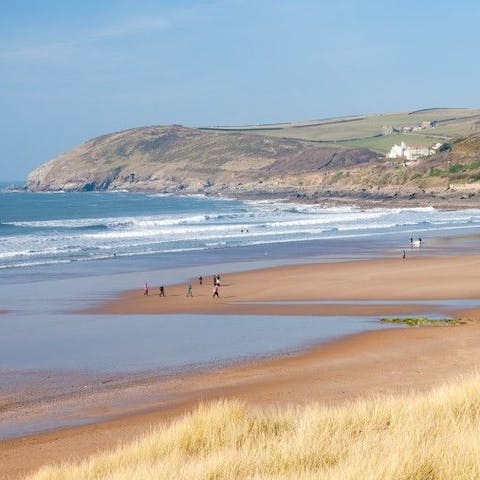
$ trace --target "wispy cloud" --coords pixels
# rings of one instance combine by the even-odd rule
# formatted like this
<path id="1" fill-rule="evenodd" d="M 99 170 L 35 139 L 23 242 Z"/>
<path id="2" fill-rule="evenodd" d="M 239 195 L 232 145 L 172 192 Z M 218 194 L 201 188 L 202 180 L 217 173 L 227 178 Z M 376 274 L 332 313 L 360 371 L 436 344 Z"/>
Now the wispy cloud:
<path id="1" fill-rule="evenodd" d="M 35 45 L 28 45 L 20 47 L 2 50 L 0 50 L 0 60 L 33 59 L 41 60 L 50 58 L 51 57 L 57 57 L 68 53 L 75 44 L 74 42 L 56 42 L 54 43 Z"/>
<path id="2" fill-rule="evenodd" d="M 88 39 L 94 39 L 120 37 L 143 34 L 148 32 L 166 29 L 170 26 L 170 22 L 163 17 L 137 17 L 123 23 L 120 23 L 103 27 L 89 34 Z"/>
<path id="3" fill-rule="evenodd" d="M 61 41 L 42 44 L 32 44 L 0 49 L 0 60 L 11 60 L 20 59 L 41 60 L 70 54 L 73 49 L 86 45 L 95 43 L 106 39 L 128 37 L 166 29 L 170 27 L 170 23 L 165 17 L 137 17 L 126 19 L 124 21 L 108 25 L 105 25 L 93 30 L 70 35 L 77 38 L 67 41 Z"/>

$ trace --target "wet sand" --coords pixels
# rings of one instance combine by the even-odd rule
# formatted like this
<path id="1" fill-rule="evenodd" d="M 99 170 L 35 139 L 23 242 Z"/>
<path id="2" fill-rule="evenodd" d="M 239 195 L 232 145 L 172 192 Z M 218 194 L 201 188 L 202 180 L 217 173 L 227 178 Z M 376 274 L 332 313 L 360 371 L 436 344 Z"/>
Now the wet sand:
<path id="1" fill-rule="evenodd" d="M 375 394 L 386 394 L 428 389 L 435 385 L 480 370 L 480 324 L 475 323 L 480 314 L 477 309 L 456 312 L 451 315 L 471 319 L 468 325 L 400 329 L 368 332 L 352 336 L 293 355 L 224 368 L 214 371 L 163 379 L 147 384 L 130 386 L 130 394 L 138 400 L 126 408 L 93 412 L 107 421 L 0 442 L 0 462 L 5 479 L 15 478 L 46 463 L 78 458 L 107 449 L 147 431 L 158 421 L 168 421 L 195 406 L 198 402 L 224 398 L 237 398 L 249 403 L 266 407 L 308 403 L 314 401 L 332 404 Z M 124 293 L 120 297 L 95 308 L 95 313 L 171 313 L 194 312 L 211 313 L 328 314 L 374 314 L 401 313 L 402 308 L 412 308 L 401 304 L 401 300 L 446 299 L 480 299 L 480 255 L 456 257 L 389 259 L 328 264 L 318 264 L 282 267 L 235 274 L 221 274 L 220 299 L 213 299 L 211 276 L 200 287 L 197 281 L 192 282 L 194 298 L 186 298 L 187 285 L 166 286 L 166 298 L 159 298 L 157 289 L 151 289 L 148 298 L 139 290 Z M 339 304 L 253 305 L 244 302 L 303 301 L 326 300 L 372 300 L 372 305 Z M 375 305 L 375 300 L 398 300 L 399 304 Z M 155 392 L 162 392 L 163 400 L 154 400 Z M 119 392 L 111 391 L 112 399 Z"/>
<path id="2" fill-rule="evenodd" d="M 86 310 L 87 313 L 114 314 L 143 314 L 182 313 L 230 314 L 319 315 L 375 315 L 399 314 L 413 310 L 411 306 L 401 305 L 401 300 L 470 299 L 480 299 L 480 255 L 464 255 L 466 256 L 393 258 L 335 263 L 284 266 L 238 273 L 221 274 L 220 298 L 212 298 L 213 277 L 206 278 L 201 286 L 197 279 L 192 279 L 193 297 L 186 297 L 188 285 L 165 286 L 166 297 L 160 297 L 158 287 L 151 286 L 149 296 L 145 297 L 140 289 L 123 293 L 117 298 Z M 339 304 L 335 301 L 371 300 L 370 305 Z M 377 305 L 374 300 L 399 300 L 398 305 Z M 326 304 L 307 304 L 311 301 L 325 300 Z M 288 301 L 301 301 L 305 303 L 288 305 Z M 267 304 L 281 300 L 283 304 Z M 255 304 L 251 302 L 268 302 L 263 304 Z"/>

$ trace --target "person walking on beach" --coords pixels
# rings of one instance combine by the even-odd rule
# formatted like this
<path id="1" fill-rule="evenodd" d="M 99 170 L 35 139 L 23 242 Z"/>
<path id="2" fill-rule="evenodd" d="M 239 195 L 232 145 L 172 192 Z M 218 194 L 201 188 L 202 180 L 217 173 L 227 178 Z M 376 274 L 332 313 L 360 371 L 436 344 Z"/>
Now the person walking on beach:
<path id="1" fill-rule="evenodd" d="M 213 288 L 213 294 L 212 298 L 217 297 L 219 297 L 219 286 L 217 285 L 216 284 Z"/>
<path id="2" fill-rule="evenodd" d="M 407 251 L 403 250 L 402 258 L 405 259 L 406 257 L 406 252 Z"/>
<path id="3" fill-rule="evenodd" d="M 203 277 L 201 275 L 198 277 L 199 283 L 201 286 L 203 282 Z"/>
<path id="4" fill-rule="evenodd" d="M 145 282 L 144 287 L 144 296 L 148 296 L 149 292 L 149 289 L 148 282 Z"/>
<path id="5" fill-rule="evenodd" d="M 188 287 L 187 294 L 186 296 L 189 297 L 193 297 L 192 287 L 191 282 Z"/>
<path id="6" fill-rule="evenodd" d="M 159 296 L 164 297 L 165 297 L 165 292 L 164 287 L 162 284 L 159 288 Z"/>

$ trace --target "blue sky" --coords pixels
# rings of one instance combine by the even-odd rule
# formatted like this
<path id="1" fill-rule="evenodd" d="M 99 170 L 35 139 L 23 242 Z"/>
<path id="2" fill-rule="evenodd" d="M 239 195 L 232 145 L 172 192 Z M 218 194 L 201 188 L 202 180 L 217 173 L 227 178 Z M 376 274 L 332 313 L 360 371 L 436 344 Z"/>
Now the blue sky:
<path id="1" fill-rule="evenodd" d="M 478 48 L 480 38 L 480 4 L 472 0 L 447 1 L 339 0 L 334 1 L 292 0 L 220 0 L 216 1 L 90 0 L 0 0 L 0 180 L 23 180 L 31 169 L 88 139 L 109 132 L 143 125 L 180 124 L 191 126 L 244 124 L 314 119 L 331 116 L 406 110 L 438 106 L 480 107 Z"/>

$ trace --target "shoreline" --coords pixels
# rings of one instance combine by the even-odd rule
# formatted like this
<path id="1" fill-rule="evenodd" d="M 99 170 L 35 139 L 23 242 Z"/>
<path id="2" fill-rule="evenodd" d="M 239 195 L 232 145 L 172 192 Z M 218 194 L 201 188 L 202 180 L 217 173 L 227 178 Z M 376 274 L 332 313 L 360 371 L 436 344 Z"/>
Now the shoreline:
<path id="1" fill-rule="evenodd" d="M 480 324 L 473 323 L 460 326 L 387 329 L 352 335 L 286 355 L 227 366 L 211 371 L 180 375 L 132 388 L 129 392 L 132 405 L 108 406 L 108 397 L 90 408 L 93 415 L 97 415 L 95 423 L 76 427 L 69 427 L 0 442 L 0 457 L 8 479 L 18 477 L 44 463 L 84 457 L 99 450 L 105 450 L 145 432 L 156 422 L 169 421 L 190 410 L 200 402 L 223 398 L 234 398 L 267 408 L 318 401 L 327 404 L 335 404 L 355 398 L 428 389 L 432 386 L 480 370 Z M 167 286 L 165 299 L 154 296 L 144 297 L 140 290 L 123 293 L 120 297 L 93 309 L 95 313 L 118 314 L 141 313 L 174 313 L 198 312 L 210 314 L 240 313 L 277 315 L 291 309 L 298 315 L 326 315 L 341 311 L 342 315 L 367 314 L 379 315 L 387 310 L 401 315 L 402 300 L 480 298 L 480 290 L 477 273 L 480 269 L 480 254 L 450 257 L 424 257 L 403 259 L 387 258 L 350 262 L 284 266 L 222 275 L 221 302 L 212 304 L 210 278 L 205 279 L 205 293 L 193 297 L 188 305 L 185 300 L 185 285 Z M 288 301 L 301 300 L 391 300 L 399 302 L 388 305 L 330 304 L 308 305 L 248 305 L 235 303 L 239 301 L 274 301 L 279 299 Z M 450 309 L 454 315 L 480 319 L 479 308 Z M 412 305 L 404 305 L 406 314 L 411 313 Z M 165 301 L 172 298 L 169 312 Z M 433 306 L 428 304 L 427 308 L 431 313 Z M 414 272 L 415 283 L 410 282 Z M 159 401 L 159 391 L 164 397 Z"/>
<path id="2" fill-rule="evenodd" d="M 278 185 L 275 185 L 275 191 L 262 190 L 242 191 L 235 190 L 203 191 L 194 191 L 155 189 L 146 187 L 128 190 L 124 189 L 99 189 L 95 192 L 108 193 L 125 192 L 130 193 L 159 194 L 192 197 L 199 196 L 216 199 L 230 199 L 242 201 L 281 201 L 287 203 L 312 204 L 334 207 L 347 206 L 353 206 L 364 209 L 383 208 L 419 208 L 430 207 L 441 210 L 463 210 L 473 208 L 480 208 L 480 195 L 476 192 L 466 192 L 448 189 L 440 189 L 427 194 L 419 188 L 411 187 L 406 189 L 399 185 L 389 191 L 363 191 L 333 190 L 328 194 L 321 195 L 313 188 L 309 189 L 287 190 L 278 192 Z M 61 189 L 28 189 L 25 183 L 21 191 L 27 193 L 69 193 L 83 191 L 81 188 L 65 190 Z"/>
<path id="3" fill-rule="evenodd" d="M 321 195 L 307 191 L 299 191 L 279 193 L 267 192 L 232 192 L 232 195 L 214 194 L 203 194 L 207 197 L 232 198 L 240 200 L 257 200 L 264 201 L 282 199 L 286 202 L 293 203 L 315 204 L 326 206 L 354 206 L 365 209 L 381 208 L 419 208 L 430 207 L 440 210 L 451 210 L 475 208 L 480 208 L 480 198 L 478 194 L 471 195 L 467 192 L 440 190 L 427 194 L 419 189 L 411 188 L 399 195 L 398 192 L 403 188 L 399 186 L 388 193 L 380 191 L 376 192 L 332 191 L 330 195 Z"/>

